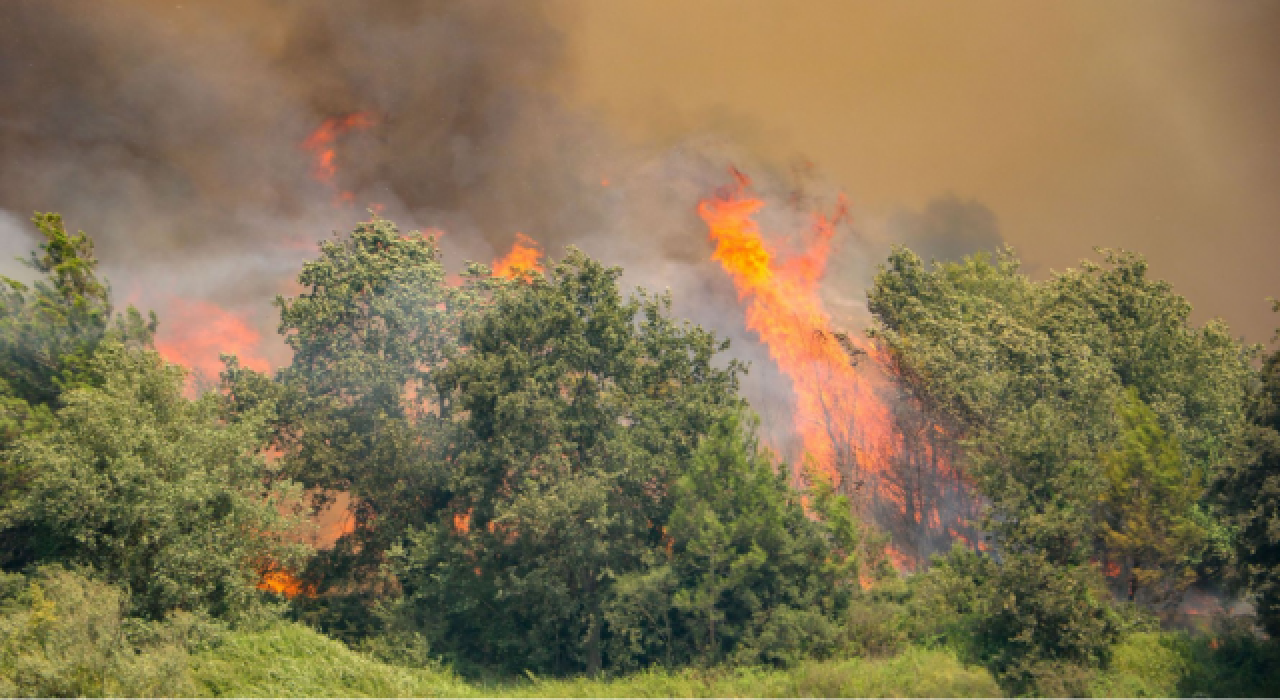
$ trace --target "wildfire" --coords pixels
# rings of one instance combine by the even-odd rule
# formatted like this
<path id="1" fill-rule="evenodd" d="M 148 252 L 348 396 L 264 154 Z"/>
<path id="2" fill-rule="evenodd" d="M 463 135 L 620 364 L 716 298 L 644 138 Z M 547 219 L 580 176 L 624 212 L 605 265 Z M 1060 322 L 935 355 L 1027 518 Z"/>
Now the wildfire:
<path id="1" fill-rule="evenodd" d="M 876 358 L 874 346 L 834 330 L 819 293 L 836 226 L 845 215 L 843 208 L 833 217 L 814 215 L 809 243 L 800 251 L 780 251 L 766 241 L 753 217 L 765 206 L 762 200 L 745 195 L 750 180 L 735 171 L 736 185 L 702 201 L 697 210 L 709 228 L 710 239 L 716 246 L 712 257 L 731 275 L 740 299 L 746 303 L 746 325 L 764 341 L 773 360 L 792 383 L 796 403 L 793 419 L 805 453 L 838 484 L 863 472 L 879 472 L 892 439 L 890 412 L 874 391 L 871 380 L 860 372 L 850 357 L 858 353 Z"/>
<path id="2" fill-rule="evenodd" d="M 969 544 L 976 533 L 966 526 L 972 504 L 963 475 L 953 469 L 947 433 L 905 402 L 894 410 L 886 397 L 892 395 L 886 359 L 875 344 L 836 330 L 822 301 L 820 290 L 837 225 L 848 215 L 843 200 L 833 216 L 814 215 L 807 237 L 802 243 L 785 245 L 762 233 L 754 217 L 765 207 L 763 200 L 748 194 L 749 178 L 734 170 L 735 184 L 700 202 L 698 212 L 707 225 L 714 250 L 712 257 L 731 277 L 745 310 L 746 326 L 764 342 L 773 361 L 790 382 L 794 391 L 793 423 L 802 453 L 789 455 L 797 466 L 810 460 L 847 494 L 854 495 L 862 513 L 888 529 L 895 539 L 886 552 L 898 570 L 912 570 L 929 555 L 957 538 Z"/>
<path id="3" fill-rule="evenodd" d="M 543 272 L 540 260 L 543 254 L 537 242 L 522 233 L 516 233 L 516 239 L 510 251 L 504 256 L 494 261 L 493 266 L 493 275 L 510 279 L 517 277 L 523 271 Z"/>
<path id="4" fill-rule="evenodd" d="M 304 584 L 287 571 L 276 569 L 272 569 L 263 573 L 260 581 L 257 585 L 258 589 L 291 598 L 300 595 L 314 595 L 314 591 L 311 586 Z"/>
<path id="5" fill-rule="evenodd" d="M 335 189 L 335 204 L 351 204 L 354 200 L 354 193 L 336 188 L 336 177 L 338 172 L 336 150 L 336 144 L 339 137 L 351 131 L 372 128 L 377 122 L 369 112 L 356 112 L 346 115 L 327 119 L 301 143 L 302 148 L 311 153 L 313 158 L 312 173 L 316 180 Z"/>
<path id="6" fill-rule="evenodd" d="M 235 354 L 243 366 L 265 372 L 271 368 L 261 353 L 262 341 L 260 333 L 252 327 L 242 315 L 222 308 L 211 302 L 174 299 L 170 304 L 165 323 L 161 325 L 155 343 L 156 349 L 167 362 L 184 365 L 211 380 L 218 377 L 222 369 L 220 354 Z"/>

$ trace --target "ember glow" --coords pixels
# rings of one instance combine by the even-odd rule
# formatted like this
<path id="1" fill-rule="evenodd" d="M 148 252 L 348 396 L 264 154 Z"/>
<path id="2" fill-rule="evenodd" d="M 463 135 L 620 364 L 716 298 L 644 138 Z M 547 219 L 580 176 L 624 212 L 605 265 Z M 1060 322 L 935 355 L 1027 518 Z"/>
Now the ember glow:
<path id="1" fill-rule="evenodd" d="M 164 317 L 165 322 L 160 325 L 155 343 L 156 350 L 168 362 L 185 366 L 208 380 L 216 379 L 222 371 L 223 365 L 220 358 L 221 354 L 235 354 L 243 366 L 262 372 L 270 371 L 270 366 L 262 353 L 262 336 L 243 315 L 223 308 L 211 302 L 173 299 Z"/>
<path id="2" fill-rule="evenodd" d="M 522 233 L 517 233 L 515 241 L 510 251 L 502 257 L 495 260 L 492 267 L 494 276 L 513 279 L 522 271 L 542 272 L 543 268 L 540 261 L 543 254 L 537 242 Z"/>
<path id="3" fill-rule="evenodd" d="M 287 571 L 276 569 L 272 569 L 263 573 L 260 582 L 256 585 L 259 589 L 290 598 L 300 595 L 313 595 L 314 591 L 308 586 L 300 581 Z"/>
<path id="4" fill-rule="evenodd" d="M 373 127 L 377 122 L 369 112 L 357 112 L 351 114 L 327 119 L 301 143 L 302 148 L 312 154 L 313 161 L 312 174 L 315 179 L 335 190 L 335 204 L 350 204 L 354 202 L 354 193 L 339 188 L 336 181 L 338 172 L 336 147 L 339 137 L 354 130 L 361 130 Z"/>

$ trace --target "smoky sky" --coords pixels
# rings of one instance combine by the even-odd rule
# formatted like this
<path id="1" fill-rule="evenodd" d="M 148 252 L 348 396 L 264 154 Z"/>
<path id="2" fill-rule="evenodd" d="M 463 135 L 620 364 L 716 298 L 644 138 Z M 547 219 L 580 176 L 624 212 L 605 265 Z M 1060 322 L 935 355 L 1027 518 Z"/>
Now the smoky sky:
<path id="1" fill-rule="evenodd" d="M 502 228 L 505 201 L 467 207 L 473 193 L 499 191 L 504 173 L 532 155 L 516 140 L 519 127 L 544 106 L 537 104 L 557 65 L 561 41 L 538 3 L 376 1 L 355 3 L 333 0 L 299 3 L 268 0 L 194 3 L 14 0 L 0 9 L 4 38 L 0 52 L 0 205 L 11 211 L 57 209 L 95 233 L 104 258 L 212 253 L 289 236 L 290 231 L 262 231 L 264 221 L 290 222 L 323 217 L 328 194 L 311 176 L 311 155 L 298 146 L 326 118 L 368 111 L 378 126 L 339 141 L 340 185 L 414 211 L 467 212 L 487 229 Z"/>
<path id="2" fill-rule="evenodd" d="M 1030 3 L 1013 0 L 969 0 L 965 2 L 822 0 L 783 3 L 770 0 L 617 0 L 586 4 L 571 37 L 577 99 L 638 138 L 678 140 L 693 127 L 708 124 L 773 163 L 802 154 L 821 166 L 848 193 L 859 220 L 886 219 L 902 207 L 919 211 L 946 194 L 983 203 L 996 216 L 1001 237 L 1013 245 L 1036 277 L 1074 266 L 1097 246 L 1134 250 L 1148 256 L 1153 274 L 1168 280 L 1194 305 L 1196 322 L 1220 315 L 1251 341 L 1265 341 L 1280 322 L 1264 298 L 1280 296 L 1275 264 L 1280 252 L 1280 1 L 1143 0 Z"/>
<path id="3" fill-rule="evenodd" d="M 695 211 L 697 200 L 730 180 L 727 170 L 733 164 L 753 174 L 758 192 L 775 203 L 762 221 L 767 232 L 804 233 L 812 209 L 832 206 L 838 186 L 808 169 L 770 165 L 710 120 L 662 140 L 632 139 L 612 122 L 565 99 L 579 84 L 571 33 L 582 30 L 580 4 L 530 1 L 348 0 L 234 0 L 187 2 L 144 0 L 6 0 L 0 11 L 0 242 L 11 255 L 22 255 L 37 242 L 24 220 L 33 211 L 60 211 L 71 226 L 91 233 L 118 300 L 159 310 L 162 335 L 200 324 L 186 312 L 207 300 L 242 314 L 262 335 L 273 365 L 288 359 L 274 332 L 273 297 L 297 291 L 290 284 L 320 238 L 349 228 L 374 205 L 403 228 L 440 229 L 447 264 L 456 271 L 465 259 L 488 261 L 507 249 L 518 231 L 534 237 L 554 256 L 570 243 L 627 270 L 626 282 L 674 293 L 677 311 L 734 339 L 736 355 L 753 363 L 757 393 L 785 403 L 787 390 L 760 344 L 745 331 L 739 302 L 728 278 L 709 259 L 710 247 Z M 928 257 L 950 258 L 1000 242 L 995 218 L 981 204 L 945 195 L 935 201 L 899 206 L 888 220 L 864 220 L 842 230 L 833 263 L 830 305 L 841 325 L 866 322 L 861 293 L 892 240 L 903 239 Z M 336 173 L 330 184 L 317 179 L 315 154 L 301 145 L 325 120 L 364 113 L 370 124 L 334 139 Z M 351 192 L 351 202 L 337 202 L 338 191 Z"/>

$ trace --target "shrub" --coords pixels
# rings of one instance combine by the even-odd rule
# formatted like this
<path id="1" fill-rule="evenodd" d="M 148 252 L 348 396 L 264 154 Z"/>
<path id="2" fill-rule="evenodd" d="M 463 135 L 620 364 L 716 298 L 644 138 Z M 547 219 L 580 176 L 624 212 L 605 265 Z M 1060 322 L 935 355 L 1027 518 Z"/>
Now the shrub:
<path id="1" fill-rule="evenodd" d="M 13 574 L 0 574 L 0 696 L 172 696 L 190 694 L 196 690 L 187 671 L 187 644 L 203 626 L 188 618 L 161 625 L 144 623 L 125 617 L 125 595 L 117 588 L 58 567 L 44 567 L 30 577 Z"/>

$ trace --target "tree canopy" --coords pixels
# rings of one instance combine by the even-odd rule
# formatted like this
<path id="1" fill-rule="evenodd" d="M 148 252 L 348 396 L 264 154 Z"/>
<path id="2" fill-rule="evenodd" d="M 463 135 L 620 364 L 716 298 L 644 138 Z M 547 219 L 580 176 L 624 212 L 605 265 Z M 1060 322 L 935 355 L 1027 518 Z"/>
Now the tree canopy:
<path id="1" fill-rule="evenodd" d="M 1023 275 L 1011 249 L 928 267 L 912 251 L 897 247 L 877 276 L 868 301 L 877 321 L 873 333 L 888 349 L 900 381 L 921 401 L 955 420 L 966 448 L 964 466 L 988 504 L 985 522 L 999 564 L 985 581 L 995 601 L 980 626 L 996 637 L 1021 642 L 1000 647 L 991 661 L 1014 687 L 1028 687 L 1049 663 L 1100 661 L 1099 651 L 1117 632 L 1095 583 L 1100 565 L 1122 561 L 1112 580 L 1120 589 L 1142 588 L 1147 602 L 1173 602 L 1209 559 L 1222 563 L 1228 552 L 1206 550 L 1229 537 L 1208 513 L 1214 508 L 1205 485 L 1223 467 L 1242 431 L 1250 376 L 1249 355 L 1217 320 L 1197 329 L 1189 323 L 1190 306 L 1165 282 L 1149 279 L 1145 260 L 1131 253 L 1104 251 L 1105 266 L 1089 262 L 1039 283 Z"/>

